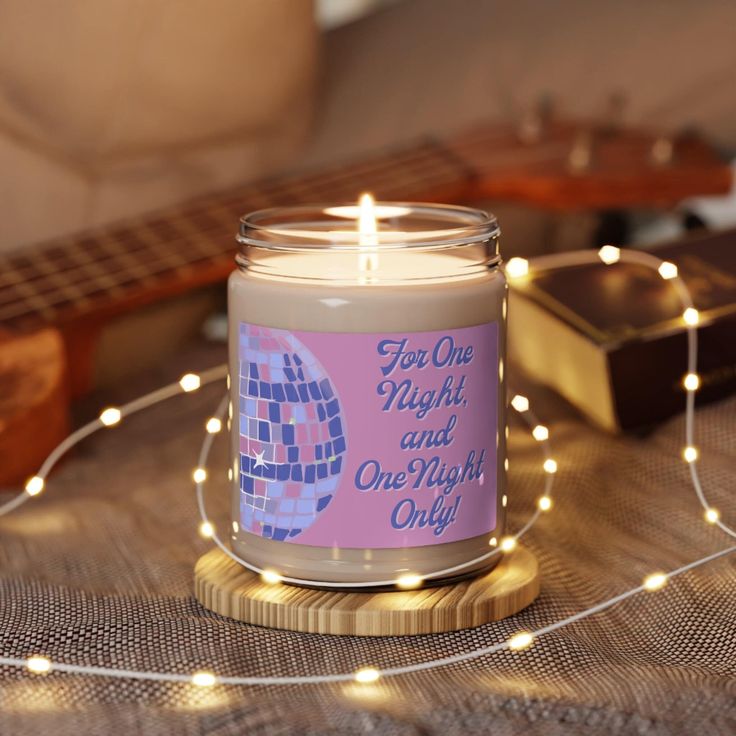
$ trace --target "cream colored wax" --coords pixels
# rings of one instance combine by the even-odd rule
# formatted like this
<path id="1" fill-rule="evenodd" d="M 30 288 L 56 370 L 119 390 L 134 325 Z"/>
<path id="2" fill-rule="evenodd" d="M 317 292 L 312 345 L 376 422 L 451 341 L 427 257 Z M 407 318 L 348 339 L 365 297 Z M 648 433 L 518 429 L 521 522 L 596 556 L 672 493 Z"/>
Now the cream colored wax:
<path id="1" fill-rule="evenodd" d="M 263 236 L 263 246 L 247 243 L 241 255 L 241 267 L 232 273 L 228 285 L 230 336 L 233 483 L 232 496 L 233 529 L 231 541 L 234 551 L 250 563 L 286 576 L 318 581 L 349 583 L 393 579 L 407 572 L 423 576 L 440 569 L 461 565 L 490 551 L 503 532 L 505 513 L 502 500 L 505 496 L 505 390 L 504 381 L 506 282 L 496 263 L 494 237 L 467 245 L 441 246 L 445 242 L 463 238 L 463 224 L 446 223 L 449 233 L 428 236 L 411 233 L 406 236 L 412 247 L 402 248 L 399 237 L 383 252 L 380 234 L 368 259 L 358 243 L 358 250 L 314 246 L 310 240 L 298 241 L 307 252 L 292 247 L 281 251 L 278 237 Z M 239 442 L 238 423 L 239 391 L 239 326 L 241 322 L 280 329 L 329 333 L 416 333 L 467 327 L 498 322 L 500 365 L 489 371 L 487 380 L 496 381 L 498 413 L 495 446 L 486 448 L 497 455 L 496 526 L 487 533 L 468 539 L 420 546 L 380 549 L 307 545 L 264 538 L 240 528 Z M 498 555 L 450 576 L 465 574 L 493 566 Z M 344 476 L 340 482 L 349 487 L 353 479 Z M 470 228 L 478 238 L 478 226 Z M 427 221 L 417 224 L 427 230 Z"/>

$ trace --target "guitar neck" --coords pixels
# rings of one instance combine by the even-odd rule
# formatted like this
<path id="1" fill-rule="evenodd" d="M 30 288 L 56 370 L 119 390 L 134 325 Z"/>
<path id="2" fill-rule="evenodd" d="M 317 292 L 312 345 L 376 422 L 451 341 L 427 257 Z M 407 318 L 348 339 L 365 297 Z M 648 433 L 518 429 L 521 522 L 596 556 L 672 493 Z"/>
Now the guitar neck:
<path id="1" fill-rule="evenodd" d="M 161 298 L 224 279 L 233 268 L 234 236 L 240 216 L 249 211 L 279 205 L 352 200 L 363 190 L 380 191 L 382 198 L 433 201 L 455 201 L 466 193 L 473 174 L 451 151 L 432 139 L 420 143 L 325 170 L 272 178 L 117 225 L 0 255 L 0 325 L 15 330 L 34 329 L 41 323 L 62 325 L 90 313 L 102 318 Z"/>
<path id="2" fill-rule="evenodd" d="M 637 205 L 672 205 L 690 195 L 728 192 L 732 173 L 706 144 L 695 138 L 677 141 L 672 160 L 664 164 L 651 161 L 650 154 L 658 138 L 636 131 L 605 132 L 594 135 L 594 128 L 565 122 L 547 126 L 537 141 L 524 140 L 515 127 L 483 126 L 445 141 L 430 139 L 332 167 L 304 173 L 274 177 L 226 192 L 202 198 L 148 216 L 0 256 L 0 325 L 11 330 L 33 329 L 42 323 L 64 327 L 85 316 L 101 320 L 131 308 L 224 279 L 233 268 L 234 234 L 239 218 L 248 211 L 279 205 L 354 201 L 362 191 L 370 190 L 385 200 L 452 202 L 486 198 L 511 200 L 551 208 L 607 208 Z M 572 166 L 581 135 L 585 143 L 586 167 Z"/>

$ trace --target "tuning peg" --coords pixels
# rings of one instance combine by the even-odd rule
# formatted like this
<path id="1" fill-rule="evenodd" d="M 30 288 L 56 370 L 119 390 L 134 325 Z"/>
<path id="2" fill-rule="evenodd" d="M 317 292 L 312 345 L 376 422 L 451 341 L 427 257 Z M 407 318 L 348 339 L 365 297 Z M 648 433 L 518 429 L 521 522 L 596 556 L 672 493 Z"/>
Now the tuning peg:
<path id="1" fill-rule="evenodd" d="M 572 173 L 582 173 L 590 169 L 592 163 L 593 153 L 593 137 L 590 131 L 586 130 L 578 133 L 574 139 L 572 147 L 568 156 L 568 167 Z"/>
<path id="2" fill-rule="evenodd" d="M 552 119 L 554 114 L 554 106 L 552 97 L 548 94 L 543 94 L 538 99 L 532 110 L 529 111 L 523 116 L 518 128 L 518 136 L 521 141 L 526 144 L 533 144 L 539 142 Z"/>
<path id="3" fill-rule="evenodd" d="M 629 102 L 628 96 L 622 91 L 616 91 L 609 95 L 606 106 L 605 113 L 605 118 L 603 126 L 603 130 L 614 131 L 623 127 Z"/>
<path id="4" fill-rule="evenodd" d="M 661 136 L 654 141 L 651 147 L 650 156 L 652 163 L 656 166 L 666 166 L 672 163 L 674 156 L 674 139 L 670 136 Z"/>
<path id="5" fill-rule="evenodd" d="M 525 144 L 533 144 L 539 142 L 542 136 L 543 128 L 543 123 L 539 115 L 535 111 L 524 116 L 519 125 L 517 133 L 521 142 Z"/>

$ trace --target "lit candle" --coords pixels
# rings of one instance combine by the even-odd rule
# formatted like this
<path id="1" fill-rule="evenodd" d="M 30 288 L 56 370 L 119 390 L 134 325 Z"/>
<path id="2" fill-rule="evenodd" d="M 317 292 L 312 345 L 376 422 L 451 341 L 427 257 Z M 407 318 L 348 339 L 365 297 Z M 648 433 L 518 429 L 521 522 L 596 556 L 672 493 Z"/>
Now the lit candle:
<path id="1" fill-rule="evenodd" d="M 229 280 L 230 356 L 232 414 L 233 548 L 244 560 L 285 577 L 343 583 L 396 579 L 398 587 L 415 587 L 431 572 L 462 564 L 488 553 L 490 540 L 503 537 L 505 481 L 505 401 L 504 382 L 506 283 L 499 266 L 497 221 L 482 212 L 459 207 L 378 203 L 365 194 L 357 206 L 280 208 L 254 213 L 241 220 L 239 266 Z M 496 563 L 494 557 L 462 570 L 475 573 Z"/>

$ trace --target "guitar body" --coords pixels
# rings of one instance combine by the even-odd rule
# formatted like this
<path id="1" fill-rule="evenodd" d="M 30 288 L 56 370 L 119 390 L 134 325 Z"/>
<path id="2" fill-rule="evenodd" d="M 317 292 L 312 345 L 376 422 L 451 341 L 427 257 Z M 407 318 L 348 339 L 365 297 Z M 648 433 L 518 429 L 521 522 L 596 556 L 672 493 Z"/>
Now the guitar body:
<path id="1" fill-rule="evenodd" d="M 0 336 L 0 486 L 22 485 L 57 444 L 69 433 L 69 394 L 64 343 L 61 335 L 55 328 L 46 328 L 39 331 L 20 336 Z"/>

